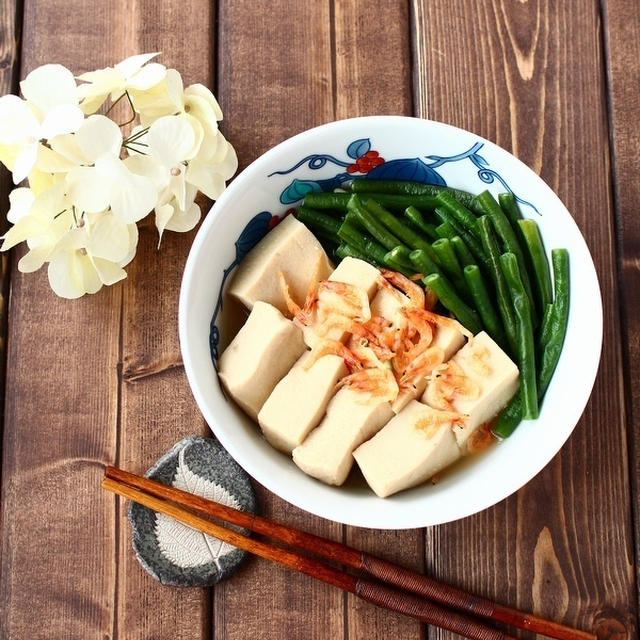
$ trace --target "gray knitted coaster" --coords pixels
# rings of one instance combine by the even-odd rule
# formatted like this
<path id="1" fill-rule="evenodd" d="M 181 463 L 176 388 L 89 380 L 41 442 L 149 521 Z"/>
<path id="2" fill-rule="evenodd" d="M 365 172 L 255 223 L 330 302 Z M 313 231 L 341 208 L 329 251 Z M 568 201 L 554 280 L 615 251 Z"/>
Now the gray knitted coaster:
<path id="1" fill-rule="evenodd" d="M 184 586 L 210 586 L 233 574 L 249 554 L 224 542 L 195 530 L 163 514 L 158 513 L 131 501 L 129 508 L 129 517 L 132 527 L 132 541 L 138 560 L 149 573 L 165 585 Z M 256 498 L 248 475 L 231 457 L 215 439 L 198 436 L 189 436 L 176 444 L 146 472 L 146 476 L 164 483 L 255 514 L 257 508 Z"/>

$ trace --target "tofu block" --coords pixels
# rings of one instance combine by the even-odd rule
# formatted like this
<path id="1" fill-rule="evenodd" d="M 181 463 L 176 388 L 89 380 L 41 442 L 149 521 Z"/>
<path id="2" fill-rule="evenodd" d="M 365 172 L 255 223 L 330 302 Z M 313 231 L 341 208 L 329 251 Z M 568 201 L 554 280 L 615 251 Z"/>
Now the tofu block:
<path id="1" fill-rule="evenodd" d="M 294 448 L 302 443 L 310 431 L 317 426 L 324 415 L 328 403 L 334 394 L 336 383 L 348 372 L 342 358 L 336 355 L 326 355 L 321 357 L 307 369 L 311 356 L 310 352 L 306 352 L 274 388 L 258 415 L 258 421 L 266 438 L 272 446 L 286 453 L 290 454 Z"/>
<path id="2" fill-rule="evenodd" d="M 331 274 L 328 279 L 333 281 L 346 283 L 354 285 L 366 291 L 370 301 L 377 291 L 380 274 L 379 270 L 372 265 L 362 260 L 351 257 L 345 257 Z"/>
<path id="3" fill-rule="evenodd" d="M 447 414 L 433 409 L 415 400 L 411 400 L 403 410 L 372 438 L 358 447 L 353 454 L 368 484 L 379 497 L 385 497 L 422 483 L 444 468 L 456 461 L 461 455 Z"/>
<path id="4" fill-rule="evenodd" d="M 332 270 L 332 266 L 322 246 L 311 232 L 292 215 L 288 215 L 248 253 L 237 268 L 228 288 L 228 294 L 238 300 L 250 310 L 257 300 L 270 303 L 283 313 L 287 314 L 287 308 L 278 275 L 281 270 L 289 287 L 290 294 L 299 305 L 303 303 L 310 283 L 316 272 L 318 280 L 327 279 Z"/>
<path id="5" fill-rule="evenodd" d="M 371 301 L 377 290 L 380 273 L 377 268 L 364 261 L 349 257 L 345 257 L 327 279 L 336 282 L 341 282 L 355 286 L 366 292 L 369 301 Z M 303 331 L 305 343 L 312 349 L 321 339 L 327 339 L 346 342 L 350 335 L 347 329 L 339 327 L 330 328 L 328 332 L 320 334 L 317 327 L 317 312 L 313 311 L 311 324 L 307 326 L 299 325 Z M 318 306 L 322 306 L 324 293 L 321 292 L 318 302 Z M 326 292 L 327 297 L 335 294 Z"/>
<path id="6" fill-rule="evenodd" d="M 370 306 L 372 315 L 378 315 L 390 321 L 396 327 L 406 324 L 406 319 L 401 312 L 401 307 L 409 305 L 409 299 L 406 295 L 399 291 L 395 293 L 386 288 L 380 288 L 373 298 Z"/>
<path id="7" fill-rule="evenodd" d="M 438 347 L 442 349 L 444 353 L 443 363 L 447 361 L 462 347 L 465 342 L 465 338 L 463 334 L 455 328 L 447 326 L 439 325 L 435 331 L 431 347 Z M 412 383 L 412 388 L 406 391 L 402 391 L 392 405 L 394 413 L 399 413 L 410 401 L 418 398 L 423 394 L 427 386 L 429 371 L 425 374 L 415 378 Z"/>
<path id="8" fill-rule="evenodd" d="M 344 483 L 353 465 L 352 451 L 366 440 L 374 435 L 393 415 L 389 403 L 376 400 L 366 393 L 345 387 L 340 389 L 328 405 L 326 415 L 318 427 L 311 432 L 304 442 L 293 450 L 293 462 L 306 473 L 328 484 L 339 485 Z"/>
<path id="9" fill-rule="evenodd" d="M 219 376 L 224 386 L 233 399 L 254 419 L 278 382 L 282 379 L 306 349 L 300 329 L 282 315 L 278 309 L 268 303 L 256 301 L 246 322 L 221 356 L 219 362 Z"/>
<path id="10" fill-rule="evenodd" d="M 453 410 L 466 416 L 464 423 L 457 423 L 454 427 L 454 433 L 461 449 L 465 452 L 468 439 L 477 428 L 495 417 L 517 391 L 519 374 L 518 368 L 486 332 L 480 332 L 454 355 L 450 362 L 458 364 L 459 372 L 466 378 L 467 382 L 461 392 L 456 391 L 451 401 Z M 422 397 L 422 401 L 437 407 L 437 394 L 434 385 L 438 384 L 437 377 L 431 381 Z M 438 374 L 446 376 L 446 369 Z"/>

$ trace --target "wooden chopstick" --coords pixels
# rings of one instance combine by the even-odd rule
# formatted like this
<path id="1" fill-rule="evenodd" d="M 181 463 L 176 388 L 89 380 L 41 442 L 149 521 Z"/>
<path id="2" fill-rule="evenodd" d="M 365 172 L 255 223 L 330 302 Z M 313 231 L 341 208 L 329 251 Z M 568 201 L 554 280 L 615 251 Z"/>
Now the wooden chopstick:
<path id="1" fill-rule="evenodd" d="M 248 513 L 110 466 L 105 471 L 105 477 L 165 501 L 169 500 L 204 514 L 273 538 L 277 541 L 366 573 L 378 579 L 427 598 L 433 601 L 473 615 L 485 617 L 517 627 L 563 640 L 597 640 L 595 635 L 504 606 L 427 577 L 423 575 L 339 543 Z M 507 638 L 508 636 L 487 627 L 483 629 L 500 635 L 495 637 Z M 452 612 L 446 610 L 445 622 L 449 621 Z M 246 549 L 245 545 L 230 543 Z M 251 538 L 245 539 L 251 542 L 259 542 Z M 344 589 L 342 584 L 330 582 Z M 430 622 L 439 626 L 446 626 L 437 622 Z M 274 557 L 264 555 L 273 560 L 280 561 Z M 225 527 L 220 527 L 226 532 L 231 532 Z M 488 638 L 493 636 L 469 636 Z M 310 560 L 307 556 L 295 555 Z M 112 490 L 117 490 L 111 486 L 105 486 Z M 309 574 L 319 577 L 315 572 Z M 381 587 L 378 583 L 370 583 Z M 384 604 L 388 608 L 394 607 Z"/>
<path id="2" fill-rule="evenodd" d="M 171 516 L 187 525 L 254 554 L 268 559 L 338 587 L 374 604 L 409 616 L 426 623 L 452 631 L 472 640 L 517 640 L 516 638 L 496 629 L 487 626 L 463 614 L 450 610 L 430 601 L 386 586 L 378 582 L 358 577 L 298 552 L 252 538 L 211 521 L 177 504 L 154 496 L 119 480 L 105 478 L 102 482 L 102 487 L 158 512 Z"/>

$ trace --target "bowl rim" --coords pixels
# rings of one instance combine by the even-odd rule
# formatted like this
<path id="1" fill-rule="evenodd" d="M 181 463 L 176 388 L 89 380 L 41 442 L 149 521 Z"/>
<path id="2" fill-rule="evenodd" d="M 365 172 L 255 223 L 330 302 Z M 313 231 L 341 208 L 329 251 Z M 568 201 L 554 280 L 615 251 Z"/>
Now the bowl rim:
<path id="1" fill-rule="evenodd" d="M 187 378 L 194 398 L 208 426 L 231 456 L 257 481 L 280 498 L 301 509 L 329 520 L 353 526 L 384 529 L 398 529 L 420 528 L 458 520 L 477 513 L 497 504 L 520 489 L 542 471 L 562 448 L 575 428 L 586 407 L 596 380 L 601 356 L 603 336 L 603 311 L 600 285 L 591 253 L 573 217 L 552 188 L 528 166 L 507 150 L 475 133 L 446 123 L 412 116 L 377 115 L 342 119 L 322 124 L 296 134 L 275 145 L 254 160 L 238 174 L 212 206 L 202 222 L 191 247 L 184 269 L 179 298 L 178 321 L 180 348 Z M 594 325 L 595 344 L 588 363 L 589 367 L 585 376 L 588 380 L 578 396 L 574 396 L 573 408 L 556 440 L 557 448 L 551 447 L 538 461 L 537 468 L 519 479 L 517 483 L 507 483 L 502 491 L 496 491 L 487 503 L 479 507 L 474 504 L 465 508 L 460 506 L 451 517 L 430 519 L 427 515 L 405 518 L 400 522 L 390 523 L 374 515 L 365 522 L 359 517 L 344 513 L 338 518 L 322 505 L 310 504 L 299 498 L 265 473 L 224 432 L 215 429 L 215 417 L 207 401 L 190 354 L 190 339 L 187 327 L 188 295 L 197 275 L 195 271 L 198 254 L 205 245 L 209 229 L 218 218 L 218 211 L 224 208 L 227 201 L 232 199 L 237 191 L 244 189 L 243 183 L 276 156 L 298 144 L 299 140 L 311 133 L 333 129 L 348 123 L 365 123 L 390 125 L 407 121 L 415 121 L 447 129 L 452 133 L 471 135 L 488 147 L 508 155 L 518 168 L 543 184 L 568 216 L 568 222 L 574 226 L 585 246 L 588 260 L 587 267 L 591 274 L 596 294 L 590 320 Z"/>

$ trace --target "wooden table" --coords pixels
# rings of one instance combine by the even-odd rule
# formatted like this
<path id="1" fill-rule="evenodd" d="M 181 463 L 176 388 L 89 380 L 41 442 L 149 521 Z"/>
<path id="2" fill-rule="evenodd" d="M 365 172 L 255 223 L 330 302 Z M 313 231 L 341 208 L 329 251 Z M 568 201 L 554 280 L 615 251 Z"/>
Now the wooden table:
<path id="1" fill-rule="evenodd" d="M 519 0 L 320 0 L 309 2 L 250 0 L 134 0 L 0 0 L 0 93 L 16 90 L 18 81 L 37 65 L 57 60 L 77 72 L 110 65 L 135 52 L 163 51 L 161 61 L 182 71 L 187 82 L 206 82 L 218 96 L 225 114 L 223 130 L 238 150 L 241 167 L 287 136 L 324 122 L 355 115 L 389 113 L 431 118 L 467 128 L 505 147 L 539 173 L 563 199 L 586 237 L 595 261 L 603 294 L 605 338 L 599 375 L 588 407 L 572 437 L 548 467 L 519 492 L 494 507 L 462 521 L 422 530 L 383 532 L 341 526 L 301 512 L 257 486 L 266 514 L 379 554 L 509 604 L 598 631 L 600 638 L 637 638 L 638 603 L 640 421 L 640 306 L 639 250 L 640 244 L 640 7 L 637 0 Z M 34 276 L 17 273 L 15 255 L 3 261 L 2 322 L 6 364 L 2 474 L 0 637 L 14 640 L 57 639 L 328 639 L 447 638 L 451 635 L 376 609 L 332 588 L 255 559 L 232 579 L 212 589 L 165 588 L 144 572 L 133 555 L 124 505 L 98 487 L 106 462 L 142 472 L 180 437 L 208 431 L 192 398 L 182 367 L 177 334 L 177 302 L 182 270 L 194 234 L 167 234 L 158 252 L 155 228 L 143 227 L 137 256 L 124 282 L 77 301 L 60 301 L 49 289 L 45 269 Z M 9 183 L 5 172 L 0 190 L 5 212 Z"/>

